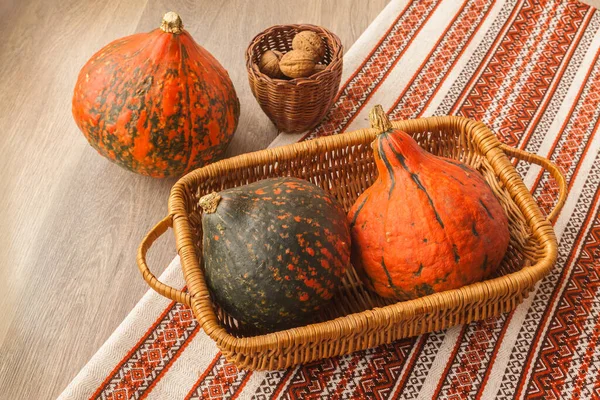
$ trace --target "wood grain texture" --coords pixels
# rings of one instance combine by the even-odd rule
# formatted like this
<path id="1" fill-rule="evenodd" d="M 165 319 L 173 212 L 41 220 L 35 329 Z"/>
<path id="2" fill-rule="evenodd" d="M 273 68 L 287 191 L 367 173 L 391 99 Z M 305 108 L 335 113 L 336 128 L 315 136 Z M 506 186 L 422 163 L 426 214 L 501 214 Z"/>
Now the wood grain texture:
<path id="1" fill-rule="evenodd" d="M 135 257 L 137 246 L 147 230 L 165 214 L 169 190 L 175 180 L 156 180 L 127 172 L 97 155 L 77 129 L 71 117 L 71 95 L 79 69 L 92 54 L 110 41 L 129 34 L 155 29 L 166 11 L 177 10 L 193 37 L 215 55 L 229 72 L 238 92 L 242 110 L 238 131 L 228 151 L 232 155 L 266 147 L 278 134 L 250 93 L 244 63 L 244 50 L 254 35 L 268 26 L 285 23 L 311 23 L 325 26 L 339 35 L 348 49 L 386 4 L 387 0 L 365 2 L 358 0 L 313 0 L 293 3 L 272 1 L 174 2 L 156 0 L 60 1 L 1 1 L 0 51 L 0 177 L 0 290 L 0 399 L 38 399 L 55 398 L 121 322 L 147 289 L 136 268 Z M 149 260 L 157 275 L 175 255 L 171 234 L 153 247 Z"/>

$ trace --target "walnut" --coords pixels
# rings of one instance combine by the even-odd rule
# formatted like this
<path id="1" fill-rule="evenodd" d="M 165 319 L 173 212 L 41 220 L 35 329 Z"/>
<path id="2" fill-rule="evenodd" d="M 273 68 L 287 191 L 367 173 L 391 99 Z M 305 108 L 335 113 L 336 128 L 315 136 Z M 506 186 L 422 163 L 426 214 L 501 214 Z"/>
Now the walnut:
<path id="1" fill-rule="evenodd" d="M 325 46 L 322 40 L 318 34 L 312 31 L 302 31 L 295 35 L 292 41 L 292 48 L 295 50 L 302 50 L 308 52 L 312 54 L 315 62 L 322 62 L 325 54 Z"/>
<path id="2" fill-rule="evenodd" d="M 315 74 L 324 70 L 327 68 L 327 65 L 323 64 L 316 64 L 313 70 L 312 74 Z"/>
<path id="3" fill-rule="evenodd" d="M 315 66 L 315 62 L 311 54 L 300 50 L 293 50 L 283 55 L 283 56 L 278 65 L 285 76 L 292 78 L 306 77 L 311 75 Z"/>
<path id="4" fill-rule="evenodd" d="M 283 75 L 280 69 L 280 59 L 283 55 L 279 52 L 269 50 L 262 54 L 259 63 L 259 68 L 261 72 L 272 78 L 282 78 Z"/>

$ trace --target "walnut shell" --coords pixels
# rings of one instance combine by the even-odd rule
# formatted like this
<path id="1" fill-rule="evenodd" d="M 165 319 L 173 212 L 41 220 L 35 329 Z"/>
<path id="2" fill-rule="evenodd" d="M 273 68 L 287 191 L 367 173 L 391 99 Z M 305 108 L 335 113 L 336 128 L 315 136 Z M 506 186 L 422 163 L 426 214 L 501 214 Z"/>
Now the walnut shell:
<path id="1" fill-rule="evenodd" d="M 295 50 L 300 50 L 308 52 L 312 54 L 315 62 L 321 62 L 325 54 L 325 46 L 322 40 L 318 34 L 312 31 L 302 31 L 295 35 L 292 41 L 292 48 Z"/>
<path id="2" fill-rule="evenodd" d="M 313 70 L 312 74 L 315 74 L 324 70 L 327 68 L 327 65 L 323 64 L 316 64 Z"/>
<path id="3" fill-rule="evenodd" d="M 279 78 L 284 77 L 280 69 L 279 61 L 281 57 L 281 53 L 269 50 L 261 55 L 259 62 L 259 67 L 260 71 L 272 78 Z"/>
<path id="4" fill-rule="evenodd" d="M 288 77 L 293 78 L 307 77 L 311 75 L 315 66 L 315 62 L 311 54 L 300 50 L 293 50 L 283 55 L 283 56 L 279 63 L 280 68 L 282 73 Z"/>

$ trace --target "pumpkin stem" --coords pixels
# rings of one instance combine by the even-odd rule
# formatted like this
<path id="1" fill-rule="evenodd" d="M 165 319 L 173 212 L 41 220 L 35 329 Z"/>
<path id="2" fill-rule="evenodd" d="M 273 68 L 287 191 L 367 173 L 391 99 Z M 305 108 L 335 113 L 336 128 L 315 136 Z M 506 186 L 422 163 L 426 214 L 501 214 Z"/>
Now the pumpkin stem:
<path id="1" fill-rule="evenodd" d="M 167 33 L 180 34 L 183 29 L 183 25 L 182 21 L 180 17 L 177 13 L 171 11 L 166 13 L 163 17 L 161 24 L 160 29 Z"/>
<path id="2" fill-rule="evenodd" d="M 215 212 L 220 201 L 222 197 L 218 193 L 214 192 L 206 195 L 199 199 L 199 205 L 203 210 L 204 213 L 213 213 Z"/>
<path id="3" fill-rule="evenodd" d="M 376 129 L 379 133 L 383 133 L 389 131 L 393 129 L 393 127 L 388 117 L 385 113 L 381 105 L 375 105 L 369 113 L 369 118 L 371 127 Z"/>

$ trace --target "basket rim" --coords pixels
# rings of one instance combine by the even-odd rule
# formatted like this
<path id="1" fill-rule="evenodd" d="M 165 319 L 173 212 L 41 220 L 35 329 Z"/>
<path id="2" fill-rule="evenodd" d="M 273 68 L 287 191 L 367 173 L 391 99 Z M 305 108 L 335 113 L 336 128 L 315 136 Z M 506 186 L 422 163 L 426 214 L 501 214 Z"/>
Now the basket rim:
<path id="1" fill-rule="evenodd" d="M 375 129 L 368 128 L 244 154 L 214 163 L 195 170 L 180 178 L 172 188 L 168 203 L 169 214 L 173 221 L 173 229 L 184 275 L 192 301 L 193 312 L 205 331 L 219 346 L 232 352 L 255 353 L 267 350 L 274 350 L 318 341 L 337 340 L 360 332 L 376 330 L 419 315 L 482 302 L 482 298 L 495 297 L 499 299 L 531 287 L 550 271 L 556 260 L 558 252 L 557 240 L 552 225 L 542 214 L 537 204 L 502 148 L 502 144 L 485 124 L 461 116 L 437 116 L 418 119 L 392 122 L 394 128 L 412 132 L 431 131 L 435 127 L 453 128 L 472 131 L 472 137 L 482 156 L 486 158 L 523 214 L 534 237 L 540 246 L 542 256 L 536 263 L 509 274 L 475 283 L 458 288 L 351 314 L 327 321 L 257 336 L 238 338 L 228 333 L 218 320 L 199 263 L 195 248 L 190 240 L 193 235 L 189 222 L 185 201 L 186 189 L 207 178 L 217 176 L 223 170 L 245 168 L 265 162 L 296 158 L 301 155 L 317 153 L 321 150 L 367 143 L 375 139 L 378 133 Z M 416 124 L 417 128 L 407 129 L 408 122 Z M 516 286 L 516 290 L 509 289 Z"/>
<path id="2" fill-rule="evenodd" d="M 280 25 L 274 25 L 260 32 L 252 39 L 245 52 L 246 69 L 249 75 L 255 80 L 267 82 L 270 84 L 278 86 L 291 87 L 310 84 L 319 84 L 320 81 L 331 79 L 331 75 L 338 69 L 342 68 L 343 58 L 343 46 L 340 39 L 336 34 L 321 26 L 310 24 L 282 24 Z M 331 63 L 327 64 L 325 69 L 307 77 L 296 78 L 288 80 L 284 79 L 272 78 L 261 72 L 256 64 L 252 62 L 252 56 L 256 47 L 262 38 L 274 34 L 272 33 L 283 29 L 287 29 L 310 30 L 318 33 L 322 36 L 326 36 L 330 37 L 333 45 L 331 49 L 332 53 Z"/>

